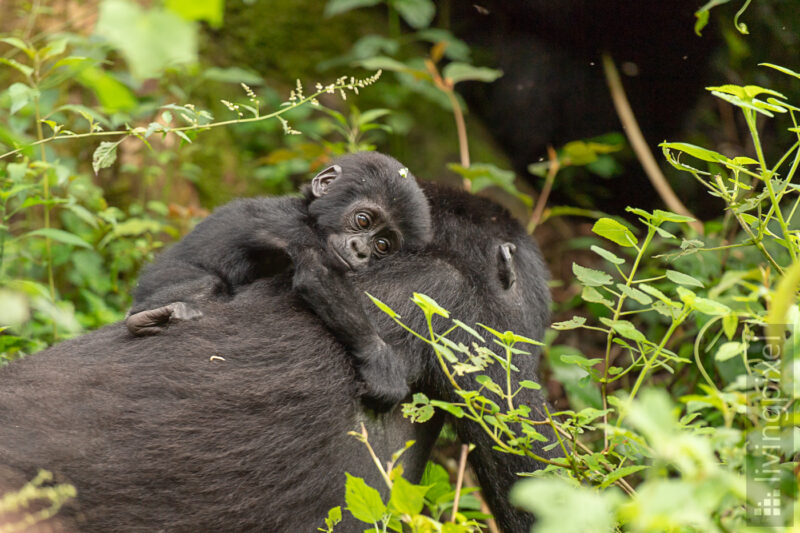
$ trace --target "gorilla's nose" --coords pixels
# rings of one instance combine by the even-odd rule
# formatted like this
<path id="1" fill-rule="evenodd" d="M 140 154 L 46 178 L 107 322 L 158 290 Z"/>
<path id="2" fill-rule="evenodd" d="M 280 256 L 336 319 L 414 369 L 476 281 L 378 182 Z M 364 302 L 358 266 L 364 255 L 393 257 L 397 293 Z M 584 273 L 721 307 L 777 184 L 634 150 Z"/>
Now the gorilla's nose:
<path id="1" fill-rule="evenodd" d="M 370 254 L 368 244 L 364 240 L 358 237 L 352 237 L 348 243 L 350 250 L 354 259 L 360 262 L 366 262 L 369 258 Z"/>

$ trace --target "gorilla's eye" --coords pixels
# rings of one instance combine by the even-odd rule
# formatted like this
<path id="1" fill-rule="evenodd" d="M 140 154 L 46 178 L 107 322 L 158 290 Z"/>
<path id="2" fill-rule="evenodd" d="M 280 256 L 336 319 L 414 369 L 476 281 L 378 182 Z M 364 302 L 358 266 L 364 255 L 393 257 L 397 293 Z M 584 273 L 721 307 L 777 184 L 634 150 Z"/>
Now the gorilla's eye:
<path id="1" fill-rule="evenodd" d="M 388 253 L 391 249 L 391 243 L 387 238 L 383 238 L 376 239 L 374 244 L 376 251 L 380 254 L 384 254 Z"/>
<path id="2" fill-rule="evenodd" d="M 371 219 L 369 214 L 364 212 L 358 212 L 355 216 L 355 221 L 359 228 L 366 229 L 370 227 L 371 223 Z"/>

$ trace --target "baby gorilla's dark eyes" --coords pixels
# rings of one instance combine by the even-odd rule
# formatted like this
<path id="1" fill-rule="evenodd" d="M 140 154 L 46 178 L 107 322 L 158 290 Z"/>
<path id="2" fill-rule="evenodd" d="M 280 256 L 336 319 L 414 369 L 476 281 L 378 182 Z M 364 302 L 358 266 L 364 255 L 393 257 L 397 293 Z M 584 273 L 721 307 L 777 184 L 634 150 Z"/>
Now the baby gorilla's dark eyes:
<path id="1" fill-rule="evenodd" d="M 381 254 L 385 254 L 389 252 L 391 248 L 391 244 L 389 240 L 385 238 L 379 238 L 375 240 L 374 245 L 376 250 Z"/>
<path id="2" fill-rule="evenodd" d="M 356 223 L 360 228 L 365 229 L 369 228 L 371 224 L 371 218 L 367 213 L 363 212 L 358 212 L 355 216 Z"/>

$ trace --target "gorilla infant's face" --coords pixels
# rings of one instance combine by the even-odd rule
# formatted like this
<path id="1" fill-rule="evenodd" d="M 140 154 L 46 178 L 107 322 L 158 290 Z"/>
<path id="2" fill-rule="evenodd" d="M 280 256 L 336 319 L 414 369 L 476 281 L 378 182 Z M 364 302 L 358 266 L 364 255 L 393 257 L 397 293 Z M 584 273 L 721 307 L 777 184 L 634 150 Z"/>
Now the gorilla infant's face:
<path id="1" fill-rule="evenodd" d="M 361 200 L 353 203 L 344 210 L 339 228 L 329 228 L 327 232 L 327 246 L 332 255 L 348 269 L 357 270 L 365 267 L 373 261 L 381 259 L 394 253 L 400 249 L 403 243 L 403 237 L 401 233 L 392 223 L 392 218 L 387 210 L 376 204 L 365 200 Z"/>

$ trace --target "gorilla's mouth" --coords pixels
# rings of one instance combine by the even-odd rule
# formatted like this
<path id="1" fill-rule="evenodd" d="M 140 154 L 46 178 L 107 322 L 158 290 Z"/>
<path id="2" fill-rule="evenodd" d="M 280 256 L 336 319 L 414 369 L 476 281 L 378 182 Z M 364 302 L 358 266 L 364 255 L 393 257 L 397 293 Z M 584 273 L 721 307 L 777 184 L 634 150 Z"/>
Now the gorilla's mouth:
<path id="1" fill-rule="evenodd" d="M 336 247 L 331 247 L 331 250 L 333 254 L 336 258 L 340 260 L 340 261 L 346 268 L 350 270 L 354 270 L 353 266 L 341 255 L 338 252 L 335 248 Z"/>

